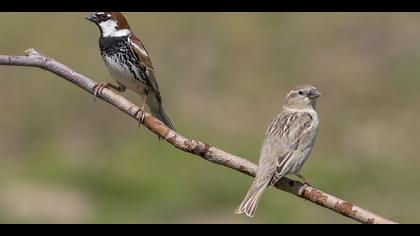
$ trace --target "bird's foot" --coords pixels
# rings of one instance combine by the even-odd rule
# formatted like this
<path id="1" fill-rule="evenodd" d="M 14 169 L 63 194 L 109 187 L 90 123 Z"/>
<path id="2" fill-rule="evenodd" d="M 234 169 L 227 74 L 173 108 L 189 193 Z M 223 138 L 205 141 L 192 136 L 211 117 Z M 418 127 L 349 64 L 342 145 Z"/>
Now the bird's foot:
<path id="1" fill-rule="evenodd" d="M 94 89 L 94 101 L 96 101 L 96 98 L 98 94 L 101 94 L 104 88 L 111 88 L 119 92 L 122 92 L 126 90 L 126 89 L 123 85 L 119 84 L 116 86 L 112 84 L 106 82 L 102 82 L 98 84 L 97 84 Z"/>
<path id="2" fill-rule="evenodd" d="M 93 95 L 94 97 L 93 98 L 95 102 L 96 100 L 97 95 L 102 93 L 103 89 L 109 87 L 110 84 L 106 82 L 102 82 L 98 84 L 94 87 L 94 93 Z"/>
<path id="3" fill-rule="evenodd" d="M 138 126 L 140 126 L 140 124 L 144 124 L 145 116 L 145 108 L 144 106 L 142 107 L 137 111 L 135 116 L 137 121 L 138 121 Z"/>
<path id="4" fill-rule="evenodd" d="M 304 178 L 301 174 L 297 174 L 296 176 L 303 180 L 305 186 L 306 185 L 312 187 L 312 185 L 305 179 L 307 178 Z"/>

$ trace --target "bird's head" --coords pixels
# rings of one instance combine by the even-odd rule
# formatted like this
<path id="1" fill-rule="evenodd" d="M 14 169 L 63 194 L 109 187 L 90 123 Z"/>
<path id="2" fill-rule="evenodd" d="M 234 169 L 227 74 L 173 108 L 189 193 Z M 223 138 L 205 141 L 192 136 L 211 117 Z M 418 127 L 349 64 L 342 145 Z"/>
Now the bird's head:
<path id="1" fill-rule="evenodd" d="M 287 108 L 292 109 L 300 109 L 315 108 L 316 102 L 316 100 L 321 94 L 319 90 L 313 86 L 309 85 L 299 85 L 291 90 L 287 95 L 286 97 L 284 106 Z"/>
<path id="2" fill-rule="evenodd" d="M 94 12 L 87 15 L 86 19 L 94 23 L 99 27 L 102 37 L 117 37 L 126 36 L 131 33 L 130 27 L 127 21 L 123 15 L 119 12 Z"/>

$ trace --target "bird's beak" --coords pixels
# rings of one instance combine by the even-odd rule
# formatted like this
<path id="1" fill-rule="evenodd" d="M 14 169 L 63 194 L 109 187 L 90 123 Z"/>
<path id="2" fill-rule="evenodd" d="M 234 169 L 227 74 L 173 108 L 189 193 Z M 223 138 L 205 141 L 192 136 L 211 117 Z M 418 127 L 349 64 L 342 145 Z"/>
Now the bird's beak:
<path id="1" fill-rule="evenodd" d="M 98 19 L 95 13 L 92 13 L 90 14 L 84 18 L 92 22 L 97 23 L 98 21 Z"/>
<path id="2" fill-rule="evenodd" d="M 320 91 L 316 90 L 312 90 L 309 94 L 309 98 L 314 99 L 315 99 L 322 95 Z"/>

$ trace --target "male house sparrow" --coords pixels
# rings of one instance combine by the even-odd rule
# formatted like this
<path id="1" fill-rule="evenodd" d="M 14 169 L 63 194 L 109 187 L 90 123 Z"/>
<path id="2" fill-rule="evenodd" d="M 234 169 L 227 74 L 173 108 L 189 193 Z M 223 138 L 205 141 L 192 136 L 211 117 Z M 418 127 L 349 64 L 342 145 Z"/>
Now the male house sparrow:
<path id="1" fill-rule="evenodd" d="M 291 174 L 295 175 L 304 180 L 305 184 L 309 183 L 300 173 L 300 169 L 309 156 L 314 144 L 317 132 L 319 121 L 318 116 L 315 110 L 316 100 L 321 94 L 315 87 L 308 85 L 302 85 L 294 88 L 286 96 L 282 111 L 270 124 L 266 132 L 260 155 L 259 164 L 255 178 L 249 190 L 241 204 L 235 211 L 236 214 L 244 213 L 251 218 L 254 214 L 259 201 L 265 189 L 276 184 L 279 179 L 286 175 Z"/>
<path id="2" fill-rule="evenodd" d="M 166 114 L 162 105 L 162 100 L 152 64 L 149 55 L 141 41 L 135 35 L 131 30 L 125 17 L 120 12 L 96 12 L 87 16 L 86 19 L 94 23 L 99 27 L 100 31 L 99 45 L 101 54 L 107 68 L 113 79 L 117 82 L 117 86 L 104 82 L 99 84 L 95 89 L 94 96 L 101 92 L 106 87 L 110 87 L 120 92 L 125 91 L 126 87 L 137 93 L 143 97 L 143 104 L 136 116 L 141 123 L 144 119 L 144 110 L 146 103 L 152 114 L 170 128 L 175 130 L 170 120 Z"/>

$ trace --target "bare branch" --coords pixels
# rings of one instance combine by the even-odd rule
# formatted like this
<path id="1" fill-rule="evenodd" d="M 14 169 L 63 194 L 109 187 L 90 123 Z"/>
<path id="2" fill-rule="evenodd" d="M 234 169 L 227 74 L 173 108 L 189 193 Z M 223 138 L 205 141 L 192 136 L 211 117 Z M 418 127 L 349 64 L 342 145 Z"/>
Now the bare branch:
<path id="1" fill-rule="evenodd" d="M 168 142 L 180 150 L 194 154 L 201 157 L 206 160 L 241 172 L 254 178 L 257 167 L 254 163 L 197 140 L 189 139 L 181 135 L 170 129 L 157 119 L 148 113 L 145 113 L 145 117 L 144 126 L 156 134 L 162 137 Z M 362 223 L 379 224 L 391 224 L 396 222 L 391 221 L 360 207 L 314 188 L 293 180 L 286 178 L 282 178 L 275 187 L 307 200 L 341 214 L 352 219 Z M 53 59 L 39 53 L 33 49 L 28 49 L 25 56 L 18 56 L 0 55 L 0 65 L 37 67 L 51 72 L 69 81 L 92 94 L 97 83 Z M 109 89 L 105 89 L 97 96 L 135 119 L 136 112 L 140 109 L 136 104 L 129 101 L 125 98 Z"/>

